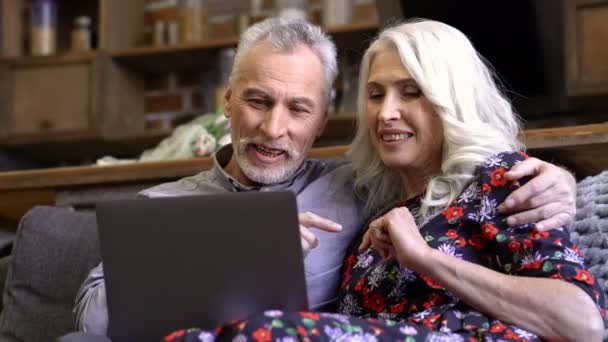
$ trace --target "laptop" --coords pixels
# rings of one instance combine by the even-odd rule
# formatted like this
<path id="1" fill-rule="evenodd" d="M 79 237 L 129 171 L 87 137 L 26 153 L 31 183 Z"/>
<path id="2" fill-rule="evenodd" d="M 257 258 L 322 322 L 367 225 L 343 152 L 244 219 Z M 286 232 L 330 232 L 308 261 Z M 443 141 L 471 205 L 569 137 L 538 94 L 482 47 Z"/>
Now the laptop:
<path id="1" fill-rule="evenodd" d="M 290 192 L 249 192 L 185 197 L 172 197 L 100 202 L 97 207 L 97 218 L 102 259 L 104 264 L 109 321 L 108 334 L 113 341 L 141 341 L 158 340 L 177 329 L 195 327 L 212 330 L 219 325 L 271 309 L 294 311 L 307 309 L 306 287 L 295 196 Z"/>

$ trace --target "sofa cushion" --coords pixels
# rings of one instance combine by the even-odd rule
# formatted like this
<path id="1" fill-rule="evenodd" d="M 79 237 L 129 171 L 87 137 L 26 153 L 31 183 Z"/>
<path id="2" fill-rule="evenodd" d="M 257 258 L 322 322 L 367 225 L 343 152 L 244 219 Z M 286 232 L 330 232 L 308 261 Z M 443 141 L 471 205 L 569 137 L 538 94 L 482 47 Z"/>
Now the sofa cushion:
<path id="1" fill-rule="evenodd" d="M 586 266 L 603 288 L 606 298 L 608 298 L 608 171 L 605 171 L 595 176 L 588 177 L 581 181 L 577 185 L 577 211 L 575 219 L 570 229 L 572 242 L 577 244 L 585 259 Z M 604 341 L 608 341 L 608 316 L 605 320 L 606 329 L 604 335 Z"/>
<path id="2" fill-rule="evenodd" d="M 0 315 L 0 341 L 51 341 L 55 338 L 74 330 L 72 311 L 77 290 L 89 272 L 100 260 L 96 223 L 94 212 L 80 212 L 67 208 L 39 206 L 30 210 L 21 220 L 16 239 L 3 296 L 4 309 Z"/>

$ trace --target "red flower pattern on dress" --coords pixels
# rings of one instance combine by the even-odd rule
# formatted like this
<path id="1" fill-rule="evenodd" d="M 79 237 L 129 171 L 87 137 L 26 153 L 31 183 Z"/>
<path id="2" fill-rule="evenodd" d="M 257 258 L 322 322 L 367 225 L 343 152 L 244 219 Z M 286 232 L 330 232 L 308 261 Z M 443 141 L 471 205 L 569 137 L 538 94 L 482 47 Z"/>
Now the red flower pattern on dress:
<path id="1" fill-rule="evenodd" d="M 487 223 L 483 225 L 482 224 L 481 230 L 483 235 L 486 240 L 494 240 L 495 236 L 498 234 L 498 230 L 493 224 Z"/>
<path id="2" fill-rule="evenodd" d="M 471 238 L 468 241 L 469 244 L 479 251 L 484 249 L 485 247 L 485 242 L 481 234 L 473 234 Z"/>
<path id="3" fill-rule="evenodd" d="M 541 232 L 535 229 L 533 229 L 530 233 L 529 235 L 532 240 L 547 239 L 549 236 L 549 232 L 543 231 L 545 232 Z"/>
<path id="4" fill-rule="evenodd" d="M 307 338 L 308 336 L 308 332 L 304 326 L 298 325 L 296 328 L 298 335 L 304 338 Z"/>
<path id="5" fill-rule="evenodd" d="M 496 187 L 500 187 L 505 185 L 507 181 L 504 175 L 506 172 L 504 168 L 499 168 L 495 170 L 490 174 L 491 184 L 492 186 Z"/>
<path id="6" fill-rule="evenodd" d="M 501 333 L 506 330 L 507 327 L 503 323 L 497 322 L 491 326 L 490 331 L 492 333 Z"/>
<path id="7" fill-rule="evenodd" d="M 307 318 L 313 320 L 313 321 L 317 321 L 320 319 L 320 315 L 318 313 L 308 312 L 300 312 L 300 314 L 303 318 Z"/>
<path id="8" fill-rule="evenodd" d="M 518 341 L 521 340 L 520 336 L 516 334 L 513 330 L 509 329 L 507 329 L 504 334 L 503 337 L 507 339 L 514 340 Z"/>
<path id="9" fill-rule="evenodd" d="M 527 263 L 522 265 L 518 270 L 519 271 L 523 270 L 540 269 L 544 261 L 545 260 L 535 260 L 535 261 Z"/>
<path id="10" fill-rule="evenodd" d="M 457 241 L 458 245 L 461 247 L 465 247 L 467 244 L 466 239 L 464 237 L 460 237 Z"/>
<path id="11" fill-rule="evenodd" d="M 435 289 L 441 289 L 444 287 L 442 286 L 432 278 L 429 276 L 422 274 L 421 273 L 420 278 L 425 281 L 428 286 Z"/>
<path id="12" fill-rule="evenodd" d="M 501 167 L 506 170 L 523 157 L 513 153 L 502 153 L 493 157 L 490 163 L 483 164 L 478 174 L 481 178 L 480 186 L 485 192 L 477 190 L 473 199 L 469 191 L 465 202 L 460 196 L 450 207 L 462 206 L 463 211 L 457 223 L 449 223 L 446 215 L 438 215 L 423 226 L 419 227 L 429 246 L 436 249 L 443 248 L 445 252 L 457 254 L 459 258 L 500 271 L 517 274 L 520 270 L 522 275 L 559 279 L 569 282 L 576 282 L 597 304 L 602 315 L 606 315 L 604 295 L 598 283 L 576 263 L 567 261 L 566 247 L 580 253 L 572 244 L 566 231 L 552 229 L 547 237 L 526 226 L 511 229 L 497 213 L 491 214 L 480 223 L 473 219 L 479 210 L 485 197 L 499 204 L 520 185 L 516 182 L 507 182 L 507 186 L 491 187 L 491 173 Z M 472 308 L 462 311 L 462 318 L 452 314 L 453 305 L 466 305 L 454 297 L 431 278 L 401 267 L 396 259 L 384 260 L 373 254 L 372 260 L 366 259 L 366 266 L 354 267 L 357 259 L 363 254 L 354 247 L 345 259 L 343 277 L 350 276 L 349 280 L 343 283 L 341 294 L 345 310 L 355 309 L 362 316 L 373 318 L 384 318 L 387 313 L 393 315 L 396 321 L 423 324 L 433 331 L 456 324 L 460 327 L 465 341 L 475 341 L 479 333 L 486 332 L 495 340 L 527 340 L 525 333 L 497 321 L 487 315 L 480 315 Z M 260 337 L 279 340 L 295 337 L 304 342 L 320 340 L 326 327 L 346 324 L 343 320 L 348 320 L 356 332 L 377 335 L 377 340 L 388 340 L 403 339 L 402 323 L 375 319 L 362 320 L 344 316 L 339 319 L 319 314 L 319 320 L 313 320 L 318 316 L 294 312 L 282 314 L 281 318 L 265 316 L 263 321 L 256 320 L 254 324 L 240 325 L 246 328 L 235 332 L 254 342 L 253 333 L 258 333 Z M 499 230 L 490 246 L 485 238 L 480 226 L 489 222 Z M 423 340 L 428 332 L 409 323 L 407 330 L 416 333 L 415 339 Z M 419 209 L 420 201 L 416 199 L 401 203 L 411 210 Z M 188 329 L 187 334 L 193 341 L 199 336 Z M 395 295 L 404 291 L 410 293 L 402 295 Z M 223 334 L 230 333 L 233 329 L 227 329 Z M 526 266 L 517 269 L 522 263 Z"/>
<path id="13" fill-rule="evenodd" d="M 518 241 L 513 240 L 509 242 L 508 246 L 509 250 L 513 253 L 519 253 L 521 248 L 521 243 Z"/>
<path id="14" fill-rule="evenodd" d="M 446 232 L 446 236 L 450 239 L 454 239 L 458 238 L 458 232 L 454 229 L 450 229 Z"/>
<path id="15" fill-rule="evenodd" d="M 259 328 L 253 333 L 253 337 L 256 341 L 261 342 L 270 342 L 272 338 L 272 334 L 270 330 L 265 328 Z"/>
<path id="16" fill-rule="evenodd" d="M 398 304 L 395 304 L 390 307 L 390 312 L 393 314 L 398 314 L 403 312 L 406 304 L 407 303 L 404 299 L 404 301 Z"/>
<path id="17" fill-rule="evenodd" d="M 376 293 L 364 300 L 364 306 L 376 312 L 380 312 L 384 311 L 384 297 L 380 294 Z"/>
<path id="18" fill-rule="evenodd" d="M 186 332 L 185 328 L 180 330 L 176 331 L 165 337 L 164 340 L 168 342 L 176 339 L 183 336 Z"/>
<path id="19" fill-rule="evenodd" d="M 455 206 L 451 206 L 449 207 L 443 211 L 443 214 L 447 221 L 451 224 L 453 224 L 457 222 L 459 218 L 463 216 L 465 210 L 461 207 Z"/>
<path id="20" fill-rule="evenodd" d="M 576 272 L 575 279 L 582 282 L 586 283 L 589 285 L 594 285 L 595 283 L 595 279 L 591 273 L 583 269 L 577 269 Z"/>
<path id="21" fill-rule="evenodd" d="M 363 288 L 365 282 L 364 278 L 361 278 L 356 284 L 354 288 L 354 290 L 359 291 Z"/>

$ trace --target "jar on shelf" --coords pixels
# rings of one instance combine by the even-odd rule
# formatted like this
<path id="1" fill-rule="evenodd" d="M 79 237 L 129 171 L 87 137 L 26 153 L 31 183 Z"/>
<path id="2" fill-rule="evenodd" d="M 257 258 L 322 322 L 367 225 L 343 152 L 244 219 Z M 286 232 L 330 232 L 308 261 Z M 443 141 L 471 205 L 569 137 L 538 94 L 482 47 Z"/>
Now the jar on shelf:
<path id="1" fill-rule="evenodd" d="M 57 4 L 55 0 L 32 0 L 30 7 L 30 53 L 33 55 L 51 55 L 56 53 L 57 39 Z"/>
<path id="2" fill-rule="evenodd" d="M 296 19 L 308 20 L 308 4 L 306 0 L 276 0 L 275 4 L 276 4 L 278 16 L 287 18 Z"/>
<path id="3" fill-rule="evenodd" d="M 91 27 L 92 21 L 89 16 L 80 16 L 75 19 L 74 24 L 74 28 L 71 34 L 71 51 L 75 52 L 88 51 L 92 49 L 91 36 Z"/>
<path id="4" fill-rule="evenodd" d="M 325 28 L 333 27 L 351 24 L 353 21 L 353 14 L 354 0 L 322 0 L 322 23 Z"/>
<path id="5" fill-rule="evenodd" d="M 201 42 L 209 37 L 209 18 L 208 7 L 205 0 L 180 0 L 179 4 L 180 18 L 181 23 L 180 28 L 181 38 L 181 42 L 187 44 Z"/>

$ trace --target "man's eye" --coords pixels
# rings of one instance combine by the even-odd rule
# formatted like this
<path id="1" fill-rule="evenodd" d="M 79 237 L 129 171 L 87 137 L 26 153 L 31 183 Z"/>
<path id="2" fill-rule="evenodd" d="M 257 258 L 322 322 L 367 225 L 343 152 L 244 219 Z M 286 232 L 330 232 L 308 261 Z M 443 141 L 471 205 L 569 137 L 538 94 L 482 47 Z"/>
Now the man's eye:
<path id="1" fill-rule="evenodd" d="M 372 100 L 374 100 L 382 98 L 383 94 L 379 92 L 369 92 L 368 94 L 368 98 Z"/>
<path id="2" fill-rule="evenodd" d="M 265 108 L 267 105 L 267 101 L 263 99 L 253 98 L 247 99 L 247 101 L 252 107 L 259 109 Z"/>
<path id="3" fill-rule="evenodd" d="M 309 113 L 309 110 L 307 108 L 296 106 L 294 106 L 290 108 L 290 110 L 291 112 L 297 114 L 304 114 Z"/>

